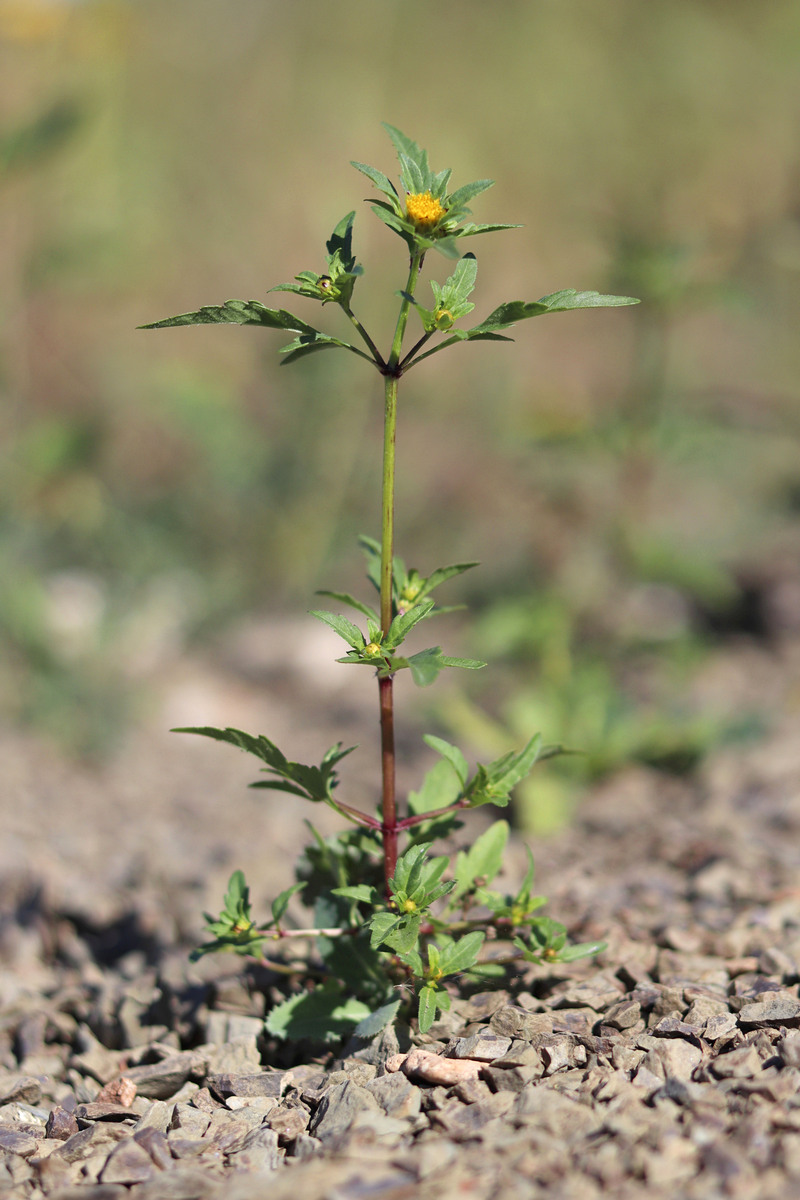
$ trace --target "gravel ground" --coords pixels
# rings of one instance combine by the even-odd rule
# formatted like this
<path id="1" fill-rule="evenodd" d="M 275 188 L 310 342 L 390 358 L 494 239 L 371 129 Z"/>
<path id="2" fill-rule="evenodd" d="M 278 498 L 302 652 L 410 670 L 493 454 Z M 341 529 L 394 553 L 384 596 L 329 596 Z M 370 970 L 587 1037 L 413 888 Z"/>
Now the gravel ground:
<path id="1" fill-rule="evenodd" d="M 800 714 L 797 710 L 800 646 L 788 642 L 778 654 L 746 647 L 717 670 L 725 688 L 765 686 L 786 714 L 765 743 L 717 753 L 695 779 L 676 781 L 639 769 L 628 770 L 587 798 L 576 826 L 535 849 L 539 886 L 577 940 L 606 938 L 609 947 L 595 962 L 531 970 L 507 989 L 460 998 L 426 1037 L 391 1034 L 326 1055 L 265 1040 L 263 1018 L 271 977 L 220 957 L 189 965 L 186 952 L 199 931 L 199 911 L 216 904 L 233 865 L 247 869 L 257 901 L 291 882 L 291 862 L 305 830 L 292 802 L 243 790 L 255 774 L 247 757 L 211 744 L 162 734 L 168 724 L 206 722 L 261 728 L 299 754 L 321 748 L 362 724 L 371 688 L 344 703 L 332 682 L 321 706 L 342 718 L 346 730 L 307 727 L 298 716 L 310 702 L 301 677 L 279 670 L 267 652 L 259 679 L 218 661 L 169 664 L 152 713 L 113 761 L 95 772 L 71 765 L 30 735 L 0 734 L 3 769 L 0 915 L 0 1193 L 67 1200 L 254 1198 L 322 1200 L 455 1196 L 587 1200 L 602 1196 L 703 1200 L 800 1196 Z M 510 854 L 510 873 L 523 868 L 522 846 Z M 370 783 L 355 774 L 354 793 Z"/>

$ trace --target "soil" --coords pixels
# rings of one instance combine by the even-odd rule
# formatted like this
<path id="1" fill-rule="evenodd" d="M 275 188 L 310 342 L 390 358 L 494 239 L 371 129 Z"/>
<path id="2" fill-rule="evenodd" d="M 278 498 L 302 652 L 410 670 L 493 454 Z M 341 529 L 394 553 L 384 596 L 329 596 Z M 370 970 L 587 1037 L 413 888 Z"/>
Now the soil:
<path id="1" fill-rule="evenodd" d="M 73 1200 L 245 1198 L 285 1198 L 540 1197 L 589 1200 L 605 1195 L 696 1200 L 800 1196 L 800 640 L 730 646 L 709 669 L 707 686 L 759 696 L 780 716 L 762 743 L 717 751 L 691 779 L 630 768 L 588 795 L 573 826 L 535 848 L 539 887 L 576 940 L 606 939 L 609 947 L 594 961 L 530 970 L 507 988 L 454 998 L 453 1009 L 425 1036 L 390 1033 L 328 1051 L 278 1044 L 264 1036 L 263 1017 L 274 978 L 224 957 L 187 962 L 201 927 L 200 911 L 217 905 L 232 867 L 242 866 L 251 880 L 256 905 L 291 882 L 291 864 L 307 833 L 292 798 L 244 790 L 258 764 L 225 747 L 163 733 L 172 724 L 215 723 L 265 731 L 299 757 L 372 725 L 370 686 L 345 702 L 334 682 L 310 689 L 301 664 L 290 670 L 277 648 L 292 642 L 292 630 L 270 628 L 260 661 L 252 640 L 241 659 L 235 638 L 220 657 L 170 663 L 153 694 L 157 701 L 117 755 L 100 768 L 78 767 L 30 734 L 7 730 L 0 737 L 3 764 L 0 946 L 0 1192 L 11 1196 Z M 372 746 L 350 785 L 354 802 L 368 802 Z M 508 884 L 525 868 L 521 841 L 509 855 Z M 330 713 L 331 728 L 309 724 L 308 713 Z M 332 814 L 322 813 L 320 828 L 336 829 Z"/>

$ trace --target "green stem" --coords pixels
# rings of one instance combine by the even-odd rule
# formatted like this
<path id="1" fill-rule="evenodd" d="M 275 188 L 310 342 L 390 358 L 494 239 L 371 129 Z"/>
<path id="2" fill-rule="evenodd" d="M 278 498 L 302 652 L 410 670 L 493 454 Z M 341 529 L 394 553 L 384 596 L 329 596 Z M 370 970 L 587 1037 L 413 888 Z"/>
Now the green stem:
<path id="1" fill-rule="evenodd" d="M 341 303 L 340 307 L 354 326 L 368 347 L 375 363 L 382 371 L 386 365 L 383 358 L 372 339 L 358 318 L 357 318 L 348 305 Z"/>
<path id="2" fill-rule="evenodd" d="M 394 500 L 395 496 L 395 452 L 398 380 L 402 371 L 400 366 L 402 346 L 413 294 L 424 254 L 416 250 L 411 257 L 408 279 L 399 312 L 390 354 L 384 369 L 385 383 L 384 438 L 383 450 L 380 606 L 381 628 L 385 638 L 388 634 L 393 618 Z M 389 896 L 389 881 L 395 873 L 398 849 L 398 832 L 396 790 L 396 764 L 394 728 L 393 680 L 391 675 L 378 679 L 380 708 L 382 770 L 382 826 L 386 891 Z"/>

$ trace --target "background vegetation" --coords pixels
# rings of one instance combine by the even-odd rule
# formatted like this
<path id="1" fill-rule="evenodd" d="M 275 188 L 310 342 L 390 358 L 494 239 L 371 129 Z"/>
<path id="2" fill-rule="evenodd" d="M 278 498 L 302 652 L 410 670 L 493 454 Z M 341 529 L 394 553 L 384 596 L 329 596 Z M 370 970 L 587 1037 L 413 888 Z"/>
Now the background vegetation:
<path id="1" fill-rule="evenodd" d="M 640 308 L 576 314 L 520 329 L 515 347 L 472 346 L 409 377 L 400 433 L 399 551 L 421 567 L 479 557 L 484 565 L 461 589 L 481 618 L 463 649 L 502 665 L 470 682 L 470 698 L 423 694 L 443 725 L 495 753 L 534 728 L 587 750 L 542 781 L 526 817 L 543 827 L 559 817 L 582 783 L 634 757 L 674 770 L 691 767 L 708 746 L 753 724 L 741 706 L 701 703 L 692 682 L 721 632 L 773 637 L 798 626 L 800 298 L 800 11 L 793 0 L 616 0 L 524 0 L 439 6 L 408 0 L 351 0 L 339 5 L 260 0 L 0 0 L 0 701 L 6 720 L 36 723 L 79 752 L 99 752 L 130 718 L 130 700 L 154 663 L 246 611 L 276 612 L 307 604 L 314 587 L 350 588 L 361 569 L 354 537 L 377 530 L 375 435 L 380 425 L 380 388 L 345 357 L 323 356 L 281 372 L 274 336 L 247 329 L 136 333 L 137 324 L 232 297 L 264 299 L 267 288 L 319 263 L 329 229 L 370 190 L 347 164 L 353 157 L 391 170 L 394 156 L 378 122 L 398 124 L 461 180 L 491 175 L 498 185 L 475 204 L 476 218 L 525 223 L 481 243 L 479 315 L 512 294 L 528 300 L 565 286 L 641 295 Z M 387 331 L 402 270 L 395 238 L 364 209 L 356 219 L 357 252 L 368 268 L 359 301 Z"/>

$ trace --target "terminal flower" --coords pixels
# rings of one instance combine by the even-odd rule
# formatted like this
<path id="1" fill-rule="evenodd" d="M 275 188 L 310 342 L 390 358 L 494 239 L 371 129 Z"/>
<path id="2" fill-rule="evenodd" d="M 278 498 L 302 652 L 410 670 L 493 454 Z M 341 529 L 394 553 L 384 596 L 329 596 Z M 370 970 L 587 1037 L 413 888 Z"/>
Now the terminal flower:
<path id="1" fill-rule="evenodd" d="M 407 242 L 412 253 L 434 247 L 450 258 L 459 258 L 459 252 L 455 245 L 456 239 L 468 235 L 518 227 L 506 224 L 478 225 L 466 220 L 470 213 L 467 202 L 494 184 L 492 180 L 484 179 L 465 185 L 451 193 L 447 192 L 451 171 L 431 172 L 427 152 L 411 139 L 392 126 L 383 124 L 399 155 L 401 191 L 379 170 L 356 161 L 352 164 L 372 181 L 385 198 L 373 202 L 373 212 Z"/>

